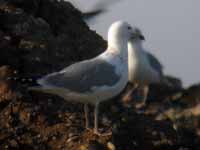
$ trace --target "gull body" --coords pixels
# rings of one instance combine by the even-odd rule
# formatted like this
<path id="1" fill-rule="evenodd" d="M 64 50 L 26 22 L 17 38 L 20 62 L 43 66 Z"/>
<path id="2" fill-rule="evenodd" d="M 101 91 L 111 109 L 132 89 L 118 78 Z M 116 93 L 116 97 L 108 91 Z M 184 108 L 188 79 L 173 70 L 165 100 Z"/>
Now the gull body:
<path id="1" fill-rule="evenodd" d="M 150 57 L 154 57 L 149 53 L 148 53 L 143 49 L 141 41 L 129 41 L 128 46 L 128 55 L 129 73 L 129 81 L 133 83 L 136 83 L 140 85 L 144 85 L 152 83 L 159 83 L 161 77 L 160 70 L 156 70 L 152 65 L 150 61 Z"/>
<path id="2" fill-rule="evenodd" d="M 95 106 L 94 132 L 98 134 L 98 106 L 100 102 L 107 100 L 116 96 L 123 90 L 126 85 L 128 81 L 128 45 L 127 47 L 128 40 L 133 36 L 133 31 L 131 27 L 128 23 L 121 21 L 117 21 L 110 26 L 108 33 L 108 46 L 105 52 L 92 59 L 87 60 L 76 63 L 69 66 L 58 72 L 53 73 L 49 74 L 38 80 L 39 87 L 34 87 L 30 89 L 36 90 L 48 93 L 55 94 L 62 97 L 66 100 L 80 102 L 85 104 L 86 129 L 89 125 L 88 116 L 88 104 L 91 104 Z"/>
<path id="3" fill-rule="evenodd" d="M 130 98 L 130 96 L 135 89 L 136 88 L 138 87 L 142 89 L 143 97 L 143 101 L 142 105 L 144 105 L 146 101 L 149 88 L 148 90 L 148 88 L 149 84 L 156 83 L 160 83 L 162 79 L 163 75 L 163 68 L 161 64 L 156 57 L 151 54 L 144 49 L 142 43 L 144 39 L 144 37 L 141 32 L 138 28 L 133 28 L 135 35 L 128 43 L 128 58 L 129 78 L 129 82 L 135 85 L 134 86 L 128 93 L 123 100 L 128 101 L 130 100 L 126 100 Z"/>

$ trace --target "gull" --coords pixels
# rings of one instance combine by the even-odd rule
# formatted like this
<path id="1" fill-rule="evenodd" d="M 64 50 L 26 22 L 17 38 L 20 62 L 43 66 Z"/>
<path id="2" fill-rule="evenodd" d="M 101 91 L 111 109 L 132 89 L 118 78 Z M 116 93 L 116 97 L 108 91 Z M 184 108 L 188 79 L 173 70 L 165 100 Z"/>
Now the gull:
<path id="1" fill-rule="evenodd" d="M 84 7 L 87 2 L 88 4 L 88 1 L 86 0 L 63 0 L 60 2 L 70 2 L 74 7 L 80 11 L 83 18 L 86 22 L 86 23 L 91 24 L 91 23 L 94 19 L 96 17 L 102 14 L 107 12 L 109 6 L 114 4 L 115 3 L 121 1 L 119 0 L 99 0 L 94 2 L 96 3 L 92 2 L 95 3 L 89 7 Z"/>
<path id="2" fill-rule="evenodd" d="M 164 82 L 163 73 L 163 67 L 162 65 L 157 58 L 150 53 L 146 51 L 143 47 L 142 43 L 145 39 L 140 30 L 136 27 L 133 28 L 134 31 L 134 35 L 128 43 L 128 58 L 129 78 L 129 82 L 133 84 L 134 85 L 132 89 L 127 93 L 123 99 L 125 101 L 130 101 L 131 96 L 134 90 L 138 87 L 142 88 L 143 96 L 143 101 L 142 105 L 145 105 L 149 89 L 149 84 L 156 83 L 154 84 L 159 83 L 163 80 Z"/>
<path id="3" fill-rule="evenodd" d="M 30 90 L 34 90 L 57 95 L 65 99 L 65 100 L 83 103 L 85 112 L 86 128 L 90 127 L 89 126 L 88 111 L 88 104 L 91 104 L 95 106 L 94 113 L 94 134 L 100 134 L 98 131 L 98 122 L 99 104 L 118 95 L 125 87 L 128 81 L 128 41 L 133 35 L 133 31 L 131 26 L 127 22 L 121 21 L 117 21 L 111 25 L 108 32 L 108 47 L 103 53 L 99 55 L 94 58 L 75 63 L 67 67 L 60 71 L 49 74 L 37 80 L 38 86 L 30 88 Z"/>

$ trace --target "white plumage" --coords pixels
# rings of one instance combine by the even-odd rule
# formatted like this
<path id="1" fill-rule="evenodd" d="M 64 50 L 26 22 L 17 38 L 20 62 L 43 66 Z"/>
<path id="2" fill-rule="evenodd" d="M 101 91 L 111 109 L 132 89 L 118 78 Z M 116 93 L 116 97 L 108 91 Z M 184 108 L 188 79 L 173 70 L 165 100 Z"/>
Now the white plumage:
<path id="1" fill-rule="evenodd" d="M 128 58 L 129 78 L 129 82 L 133 84 L 134 84 L 134 86 L 127 94 L 124 98 L 124 101 L 129 101 L 130 97 L 131 97 L 132 93 L 135 89 L 135 88 L 140 87 L 143 91 L 143 104 L 141 105 L 144 105 L 147 98 L 149 84 L 162 82 L 161 81 L 163 76 L 162 70 L 163 68 L 161 64 L 157 59 L 156 57 L 144 50 L 142 43 L 142 40 L 144 40 L 144 37 L 141 32 L 138 28 L 134 28 L 134 35 L 135 35 L 128 43 Z"/>
<path id="2" fill-rule="evenodd" d="M 129 73 L 129 81 L 135 83 L 137 83 L 141 85 L 144 85 L 152 83 L 156 83 L 160 82 L 160 78 L 161 78 L 159 71 L 152 67 L 150 61 L 146 52 L 143 48 L 142 45 L 141 41 L 129 41 L 128 46 L 128 55 Z"/>

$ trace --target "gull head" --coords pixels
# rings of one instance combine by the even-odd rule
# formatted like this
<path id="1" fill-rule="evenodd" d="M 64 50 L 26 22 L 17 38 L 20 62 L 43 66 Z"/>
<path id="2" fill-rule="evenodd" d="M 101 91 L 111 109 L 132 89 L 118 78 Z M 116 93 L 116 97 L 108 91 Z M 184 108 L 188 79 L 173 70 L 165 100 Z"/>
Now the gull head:
<path id="1" fill-rule="evenodd" d="M 132 38 L 133 34 L 134 34 L 133 29 L 127 22 L 121 21 L 117 21 L 113 23 L 110 27 L 108 33 L 108 45 L 112 46 L 116 45 L 120 46 L 121 43 L 121 45 L 123 44 L 127 44 L 128 41 Z"/>
<path id="2" fill-rule="evenodd" d="M 133 36 L 131 37 L 131 41 L 141 41 L 145 40 L 145 38 L 142 33 L 140 29 L 136 27 L 133 27 Z"/>

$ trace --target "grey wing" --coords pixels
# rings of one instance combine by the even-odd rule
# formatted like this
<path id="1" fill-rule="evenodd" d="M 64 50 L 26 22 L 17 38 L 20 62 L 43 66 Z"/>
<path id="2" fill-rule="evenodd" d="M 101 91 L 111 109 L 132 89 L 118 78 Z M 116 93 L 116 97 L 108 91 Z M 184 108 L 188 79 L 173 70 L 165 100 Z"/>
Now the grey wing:
<path id="1" fill-rule="evenodd" d="M 155 56 L 148 52 L 146 52 L 148 59 L 152 68 L 153 68 L 157 71 L 158 71 L 161 76 L 163 73 L 163 67 L 161 63 L 159 61 Z"/>
<path id="2" fill-rule="evenodd" d="M 77 63 L 74 64 L 62 70 L 62 71 L 45 76 L 42 80 L 43 85 L 49 85 L 53 87 L 64 88 L 68 89 L 75 92 L 90 92 L 92 89 L 92 87 L 96 87 L 105 85 L 108 86 L 112 86 L 117 83 L 117 82 L 120 78 L 120 77 L 115 71 L 115 67 L 108 63 L 102 60 L 94 59 L 96 60 L 89 60 Z"/>

